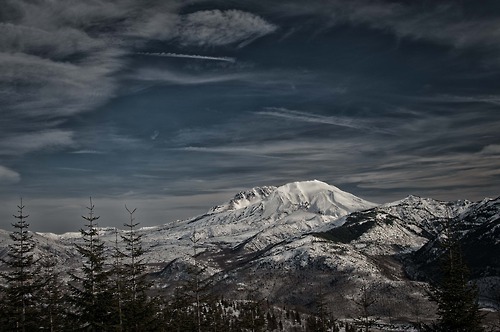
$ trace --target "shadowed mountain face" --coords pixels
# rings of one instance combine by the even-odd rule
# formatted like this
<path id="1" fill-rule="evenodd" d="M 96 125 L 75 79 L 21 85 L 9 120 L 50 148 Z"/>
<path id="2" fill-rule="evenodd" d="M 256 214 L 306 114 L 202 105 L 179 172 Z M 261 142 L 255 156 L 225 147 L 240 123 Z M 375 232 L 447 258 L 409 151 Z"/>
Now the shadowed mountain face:
<path id="1" fill-rule="evenodd" d="M 306 181 L 291 183 L 278 187 L 262 187 L 239 193 L 227 202 L 212 208 L 206 214 L 173 223 L 140 229 L 146 254 L 145 259 L 150 265 L 157 284 L 163 287 L 173 287 L 189 273 L 189 266 L 203 267 L 205 277 L 211 279 L 214 291 L 224 293 L 226 297 L 243 298 L 251 297 L 266 298 L 272 302 L 311 307 L 321 297 L 336 304 L 335 315 L 345 315 L 356 312 L 355 300 L 361 289 L 368 289 L 375 294 L 383 293 L 391 302 L 379 301 L 374 309 L 379 316 L 397 315 L 411 317 L 418 306 L 421 315 L 432 315 L 432 307 L 426 298 L 427 281 L 436 280 L 439 259 L 442 254 L 440 242 L 445 233 L 445 227 L 452 227 L 459 239 L 473 276 L 480 284 L 486 279 L 490 285 L 497 285 L 500 275 L 500 256 L 499 233 L 500 199 L 487 199 L 476 203 L 465 201 L 447 202 L 413 196 L 391 203 L 379 205 L 367 201 L 320 181 Z M 72 244 L 81 241 L 78 233 L 68 233 L 61 235 L 37 233 L 38 253 L 56 253 L 62 266 L 69 269 L 77 260 Z M 115 230 L 111 228 L 100 228 L 100 235 L 111 248 L 115 238 Z M 1 245 L 4 249 L 9 241 L 3 232 Z"/>
<path id="2" fill-rule="evenodd" d="M 461 214 L 451 218 L 439 220 L 436 222 L 442 226 L 447 225 L 453 230 L 455 235 L 458 239 L 463 253 L 464 259 L 470 270 L 472 277 L 479 279 L 487 277 L 500 277 L 500 198 L 494 199 L 487 199 L 472 205 Z M 419 250 L 413 253 L 412 259 L 417 265 L 415 268 L 418 272 L 420 276 L 424 276 L 428 278 L 436 279 L 439 268 L 439 259 L 442 254 L 442 237 L 438 232 L 437 236 L 430 237 L 429 242 Z"/>

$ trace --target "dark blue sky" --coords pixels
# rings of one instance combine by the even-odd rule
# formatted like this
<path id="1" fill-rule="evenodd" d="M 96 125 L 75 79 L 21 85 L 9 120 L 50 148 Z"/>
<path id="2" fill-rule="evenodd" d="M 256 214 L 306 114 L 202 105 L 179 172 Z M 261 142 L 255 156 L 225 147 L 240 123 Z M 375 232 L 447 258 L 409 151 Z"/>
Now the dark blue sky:
<path id="1" fill-rule="evenodd" d="M 144 225 L 154 225 L 199 214 L 242 190 L 261 185 L 280 185 L 290 181 L 320 179 L 373 202 L 389 202 L 413 194 L 447 200 L 464 199 L 476 200 L 500 195 L 500 8 L 496 1 L 321 1 L 187 1 L 3 0 L 0 15 L 0 194 L 4 206 L 0 212 L 0 228 L 8 228 L 20 196 L 25 200 L 33 229 L 59 232 L 79 229 L 89 195 L 93 197 L 102 225 L 121 225 L 126 216 L 123 204 L 138 208 L 138 220 Z"/>

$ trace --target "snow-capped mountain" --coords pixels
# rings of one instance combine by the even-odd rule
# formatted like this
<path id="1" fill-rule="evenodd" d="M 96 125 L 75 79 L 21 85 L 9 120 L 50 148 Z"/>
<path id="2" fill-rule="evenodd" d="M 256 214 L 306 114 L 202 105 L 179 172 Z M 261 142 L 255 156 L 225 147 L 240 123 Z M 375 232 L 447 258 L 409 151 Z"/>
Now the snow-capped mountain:
<path id="1" fill-rule="evenodd" d="M 247 251 L 257 251 L 285 240 L 313 231 L 317 228 L 333 222 L 350 213 L 374 207 L 376 204 L 364 200 L 325 183 L 316 180 L 312 181 L 290 183 L 279 187 L 271 187 L 255 188 L 249 191 L 239 193 L 228 202 L 210 209 L 206 214 L 170 225 L 144 230 L 144 241 L 151 246 L 173 245 L 191 247 L 191 238 L 195 231 L 197 244 L 201 249 L 209 250 L 223 246 L 229 248 L 243 248 Z"/>
<path id="2" fill-rule="evenodd" d="M 500 275 L 500 228 L 499 224 L 500 200 L 486 200 L 476 203 L 465 201 L 447 202 L 413 196 L 394 202 L 380 205 L 369 202 L 323 182 L 316 180 L 290 183 L 279 187 L 260 187 L 240 192 L 227 202 L 211 208 L 203 215 L 158 226 L 139 229 L 146 252 L 145 261 L 151 264 L 151 271 L 155 273 L 159 285 L 166 287 L 174 285 L 189 265 L 203 265 L 205 276 L 214 279 L 214 289 L 218 289 L 227 296 L 244 297 L 251 293 L 277 302 L 308 306 L 317 299 L 319 289 L 341 306 L 352 307 L 352 299 L 363 284 L 390 295 L 393 301 L 398 301 L 401 314 L 408 314 L 419 303 L 428 307 L 423 280 L 428 280 L 434 270 L 428 266 L 436 263 L 440 254 L 439 243 L 445 225 L 457 225 L 466 255 L 478 257 L 472 266 L 475 277 L 485 276 L 484 271 L 488 269 L 488 277 Z M 40 254 L 49 252 L 56 253 L 67 268 L 71 268 L 78 257 L 74 249 L 74 243 L 82 240 L 77 232 L 59 235 L 39 233 L 35 235 Z M 114 228 L 99 228 L 100 237 L 112 248 L 116 236 Z M 7 233 L 3 231 L 0 235 L 0 255 L 4 255 L 9 241 Z"/>

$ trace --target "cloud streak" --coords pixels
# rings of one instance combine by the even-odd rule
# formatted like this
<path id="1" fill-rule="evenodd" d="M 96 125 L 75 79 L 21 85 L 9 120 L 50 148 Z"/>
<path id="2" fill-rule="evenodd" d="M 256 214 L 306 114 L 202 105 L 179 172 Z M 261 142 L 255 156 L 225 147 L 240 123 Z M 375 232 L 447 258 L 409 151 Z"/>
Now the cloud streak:
<path id="1" fill-rule="evenodd" d="M 497 167 L 500 162 L 500 158 L 498 154 L 485 157 L 482 153 L 474 154 L 463 154 L 450 154 L 433 157 L 423 157 L 408 155 L 400 155 L 389 158 L 386 162 L 379 165 L 368 171 L 361 171 L 356 174 L 348 174 L 342 180 L 346 182 L 357 183 L 360 188 L 368 188 L 379 194 L 384 191 L 406 191 L 410 190 L 415 194 L 423 194 L 428 195 L 432 194 L 435 198 L 447 200 L 453 199 L 453 192 L 467 192 L 470 196 L 460 198 L 479 199 L 489 190 L 492 196 L 499 196 L 491 187 L 491 178 L 500 176 L 500 172 Z"/>
<path id="2" fill-rule="evenodd" d="M 343 117 L 333 116 L 325 116 L 299 111 L 286 109 L 286 108 L 269 107 L 262 111 L 256 112 L 256 114 L 260 115 L 276 117 L 296 121 L 311 123 L 324 124 L 360 130 L 369 130 L 375 132 L 385 133 L 390 134 L 391 132 L 387 130 L 380 129 L 360 119 Z"/>
<path id="3" fill-rule="evenodd" d="M 155 52 L 157 53 L 151 52 L 140 52 L 136 54 L 151 56 L 167 57 L 178 58 L 194 59 L 201 60 L 205 60 L 222 61 L 226 62 L 235 63 L 237 59 L 230 57 L 219 57 L 207 56 L 199 55 L 181 54 L 175 53 Z"/>
<path id="4" fill-rule="evenodd" d="M 2 138 L 0 142 L 0 155 L 20 155 L 38 150 L 55 148 L 68 147 L 74 144 L 73 135 L 73 131 L 53 130 L 36 132 L 24 134 L 20 134 Z"/>
<path id="5" fill-rule="evenodd" d="M 170 70 L 160 70 L 152 68 L 141 68 L 128 77 L 133 80 L 148 81 L 159 83 L 178 85 L 192 85 L 211 84 L 232 81 L 244 81 L 253 76 L 253 74 L 245 73 L 229 73 L 197 74 L 190 74 L 178 71 Z"/>
<path id="6" fill-rule="evenodd" d="M 500 50 L 497 42 L 500 37 L 500 23 L 495 16 L 490 17 L 482 15 L 469 14 L 467 10 L 458 2 L 438 2 L 425 4 L 410 2 L 398 2 L 379 0 L 374 1 L 368 0 L 355 0 L 346 2 L 342 0 L 332 0 L 328 1 L 314 1 L 305 7 L 301 1 L 291 1 L 282 3 L 267 10 L 273 13 L 296 18 L 308 15 L 313 15 L 322 19 L 323 29 L 346 24 L 367 27 L 381 31 L 389 32 L 401 39 L 410 39 L 450 46 L 459 49 L 479 47 L 485 47 L 495 50 L 497 56 L 491 60 L 499 64 L 498 57 Z"/>
<path id="7" fill-rule="evenodd" d="M 105 152 L 97 150 L 89 150 L 85 149 L 87 150 L 80 150 L 69 152 L 72 154 L 105 154 Z"/>

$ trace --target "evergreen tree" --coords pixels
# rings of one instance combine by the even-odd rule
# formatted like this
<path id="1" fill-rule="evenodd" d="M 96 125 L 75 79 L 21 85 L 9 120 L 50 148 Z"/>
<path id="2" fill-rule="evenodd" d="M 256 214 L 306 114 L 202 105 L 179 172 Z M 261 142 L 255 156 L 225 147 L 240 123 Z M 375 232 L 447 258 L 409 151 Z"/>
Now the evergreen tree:
<path id="1" fill-rule="evenodd" d="M 439 320 L 431 329 L 435 331 L 446 331 L 469 332 L 484 331 L 481 325 L 481 321 L 482 317 L 479 311 L 477 300 L 477 288 L 468 284 L 469 273 L 466 265 L 463 260 L 460 248 L 459 243 L 450 232 L 449 226 L 447 237 L 444 242 L 445 253 L 442 262 L 442 275 L 441 282 L 434 289 L 431 295 L 431 299 L 437 303 Z"/>
<path id="2" fill-rule="evenodd" d="M 40 273 L 41 285 L 38 293 L 40 313 L 38 319 L 38 328 L 47 331 L 60 331 L 67 330 L 66 321 L 67 323 L 66 310 L 65 295 L 63 283 L 60 275 L 58 271 L 57 260 L 51 256 L 45 256 L 40 259 Z"/>
<path id="3" fill-rule="evenodd" d="M 118 231 L 115 227 L 115 236 L 114 251 L 112 256 L 113 260 L 113 264 L 111 272 L 111 277 L 113 300 L 112 299 L 113 313 L 113 321 L 114 329 L 119 332 L 124 331 L 125 327 L 123 307 L 124 305 L 124 284 L 127 277 L 125 274 L 125 270 L 123 264 L 123 259 L 125 256 L 122 252 L 119 247 L 118 240 Z"/>
<path id="4" fill-rule="evenodd" d="M 24 206 L 21 198 L 18 208 L 18 214 L 13 216 L 17 221 L 12 224 L 14 231 L 9 235 L 13 242 L 9 247 L 7 258 L 0 260 L 7 266 L 7 272 L 0 274 L 6 280 L 6 285 L 4 289 L 4 295 L 2 299 L 2 309 L 1 325 L 4 329 L 12 331 L 27 331 L 36 328 L 37 308 L 38 268 L 34 259 L 34 251 L 35 245 L 32 234 L 28 231 L 29 225 L 26 220 L 29 216 L 24 214 Z"/>
<path id="5" fill-rule="evenodd" d="M 90 198 L 89 212 L 88 216 L 82 216 L 86 223 L 84 227 L 80 231 L 83 241 L 81 245 L 77 244 L 76 249 L 82 256 L 83 260 L 81 270 L 81 275 L 70 274 L 74 282 L 70 284 L 72 295 L 71 299 L 74 306 L 74 317 L 79 328 L 89 331 L 101 331 L 109 329 L 109 325 L 113 323 L 111 318 L 112 306 L 112 290 L 109 279 L 109 274 L 105 267 L 106 260 L 104 243 L 99 238 L 97 227 L 97 221 L 99 217 L 94 215 L 94 206 Z"/>
<path id="6" fill-rule="evenodd" d="M 129 229 L 121 237 L 125 244 L 124 256 L 125 262 L 123 265 L 123 274 L 124 278 L 122 282 L 123 316 L 127 331 L 143 331 L 147 329 L 148 324 L 152 322 L 154 313 L 151 307 L 151 302 L 146 293 L 151 287 L 151 283 L 147 279 L 146 267 L 143 258 L 144 251 L 142 247 L 142 235 L 137 233 L 136 229 L 139 223 L 135 221 L 134 213 L 136 209 L 130 210 L 125 207 L 129 215 L 129 222 L 123 225 Z"/>

